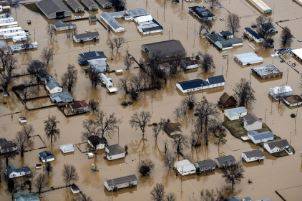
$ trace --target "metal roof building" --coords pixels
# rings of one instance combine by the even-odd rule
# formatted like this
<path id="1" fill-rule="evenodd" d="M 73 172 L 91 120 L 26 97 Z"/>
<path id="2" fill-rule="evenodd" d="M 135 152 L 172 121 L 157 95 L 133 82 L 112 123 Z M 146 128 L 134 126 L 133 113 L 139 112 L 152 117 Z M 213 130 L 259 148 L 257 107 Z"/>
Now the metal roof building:
<path id="1" fill-rule="evenodd" d="M 125 30 L 125 28 L 118 22 L 117 22 L 116 18 L 120 18 L 124 17 L 125 13 L 125 11 L 121 11 L 119 12 L 115 12 L 111 13 L 107 12 L 103 12 L 100 16 L 100 19 L 113 31 L 118 33 L 119 32 L 124 32 Z"/>
<path id="2" fill-rule="evenodd" d="M 263 62 L 263 58 L 257 55 L 257 54 L 253 52 L 249 52 L 247 53 L 237 54 L 234 56 L 234 60 L 238 63 L 243 66 L 252 65 L 256 64 L 261 63 Z"/>
<path id="3" fill-rule="evenodd" d="M 98 5 L 92 0 L 80 0 L 80 1 L 84 6 L 85 7 L 90 11 L 98 10 Z"/>
<path id="4" fill-rule="evenodd" d="M 36 5 L 40 10 L 48 19 L 52 19 L 69 17 L 71 16 L 71 12 L 69 8 L 64 4 L 62 0 L 41 0 L 37 2 L 36 1 Z"/>
<path id="5" fill-rule="evenodd" d="M 103 9 L 107 9 L 112 8 L 112 2 L 109 0 L 95 0 L 99 6 Z"/>
<path id="6" fill-rule="evenodd" d="M 104 183 L 105 188 L 109 191 L 112 191 L 124 188 L 130 187 L 137 186 L 138 180 L 136 176 L 137 175 L 130 175 L 126 176 L 113 179 L 106 180 Z"/>
<path id="7" fill-rule="evenodd" d="M 65 0 L 66 4 L 70 7 L 72 11 L 76 13 L 83 12 L 84 12 L 84 7 L 77 1 L 79 0 Z"/>

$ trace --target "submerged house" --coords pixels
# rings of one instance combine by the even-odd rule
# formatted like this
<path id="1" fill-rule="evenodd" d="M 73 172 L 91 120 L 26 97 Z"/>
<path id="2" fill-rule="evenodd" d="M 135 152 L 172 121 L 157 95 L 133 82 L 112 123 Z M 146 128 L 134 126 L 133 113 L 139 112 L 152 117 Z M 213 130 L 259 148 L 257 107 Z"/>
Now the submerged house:
<path id="1" fill-rule="evenodd" d="M 112 2 L 109 0 L 95 0 L 99 6 L 103 9 L 108 9 L 112 8 Z"/>
<path id="2" fill-rule="evenodd" d="M 85 9 L 84 8 L 81 3 L 78 2 L 78 0 L 65 0 L 66 4 L 70 7 L 73 12 L 76 13 L 84 12 Z"/>
<path id="3" fill-rule="evenodd" d="M 244 45 L 243 44 L 243 40 L 240 38 L 236 38 L 231 32 L 227 31 L 223 31 L 219 33 L 212 32 L 205 35 L 208 41 L 215 46 L 218 50 L 222 51 L 234 48 L 235 47 Z"/>
<path id="4" fill-rule="evenodd" d="M 227 156 L 222 156 L 215 159 L 217 163 L 217 166 L 220 168 L 225 168 L 235 165 L 237 163 L 235 158 L 233 157 L 235 156 L 229 155 L 225 155 Z"/>
<path id="5" fill-rule="evenodd" d="M 116 191 L 123 188 L 133 187 L 137 186 L 138 182 L 136 175 L 130 175 L 126 176 L 113 179 L 109 179 L 104 182 L 104 184 L 105 188 L 109 191 Z"/>
<path id="6" fill-rule="evenodd" d="M 259 67 L 256 67 L 251 69 L 253 74 L 257 76 L 259 78 L 263 80 L 267 79 L 276 78 L 281 78 L 283 74 L 275 65 L 271 64 L 267 64 L 267 65 Z"/>
<path id="7" fill-rule="evenodd" d="M 244 30 L 244 36 L 250 40 L 255 41 L 257 43 L 262 43 L 264 40 L 265 39 L 252 28 L 248 27 L 247 26 Z"/>
<path id="8" fill-rule="evenodd" d="M 88 31 L 88 32 L 80 34 L 75 34 L 73 37 L 73 41 L 77 43 L 82 43 L 91 41 L 95 41 L 99 39 L 99 33 L 97 31 L 93 32 Z"/>
<path id="9" fill-rule="evenodd" d="M 197 173 L 199 174 L 211 172 L 215 171 L 217 165 L 215 161 L 210 159 L 206 160 L 205 160 L 194 163 L 196 170 Z"/>
<path id="10" fill-rule="evenodd" d="M 68 106 L 73 113 L 76 114 L 81 114 L 86 113 L 90 111 L 90 108 L 88 103 L 85 102 L 87 101 L 82 100 L 84 101 L 73 101 L 72 103 L 68 104 Z"/>
<path id="11" fill-rule="evenodd" d="M 176 85 L 177 89 L 178 89 L 183 93 L 187 93 L 199 91 L 207 89 L 211 89 L 220 87 L 224 87 L 225 83 L 225 80 L 223 75 L 219 75 L 217 76 L 209 77 L 207 80 L 197 79 L 187 81 L 179 82 Z"/>
<path id="12" fill-rule="evenodd" d="M 265 159 L 265 157 L 262 151 L 260 150 L 250 150 L 252 151 L 247 151 L 242 153 L 242 157 L 241 155 L 243 161 L 248 162 L 246 163 L 257 161 L 259 162 Z"/>
<path id="13" fill-rule="evenodd" d="M 249 138 L 254 144 L 258 144 L 263 143 L 274 140 L 274 134 L 272 132 L 268 131 L 258 132 L 260 131 L 249 131 L 247 134 Z"/>
<path id="14" fill-rule="evenodd" d="M 283 101 L 287 106 L 292 107 L 298 107 L 302 105 L 302 97 L 298 95 L 293 95 L 289 96 L 285 97 L 284 96 Z"/>
<path id="15" fill-rule="evenodd" d="M 53 27 L 55 31 L 61 31 L 72 30 L 76 29 L 76 24 L 68 22 L 64 22 L 61 20 L 59 20 L 53 24 L 52 27 Z"/>
<path id="16" fill-rule="evenodd" d="M 215 19 L 215 15 L 209 10 L 203 6 L 191 6 L 193 7 L 189 7 L 189 13 L 198 19 L 198 20 L 203 21 L 211 21 Z"/>
<path id="17" fill-rule="evenodd" d="M 49 151 L 43 151 L 39 153 L 39 158 L 43 163 L 47 163 L 55 160 L 54 155 Z"/>
<path id="18" fill-rule="evenodd" d="M 107 58 L 104 53 L 105 52 L 99 51 L 90 51 L 88 52 L 84 52 L 80 54 L 79 53 L 78 61 L 79 65 L 88 65 L 89 63 L 89 61 L 98 59 L 102 59 L 106 61 L 107 59 Z"/>
<path id="19" fill-rule="evenodd" d="M 66 105 L 70 103 L 74 100 L 72 95 L 67 91 L 61 91 L 63 92 L 53 93 L 49 95 L 51 101 L 57 105 L 60 106 Z"/>
<path id="20" fill-rule="evenodd" d="M 239 64 L 243 66 L 246 66 L 258 64 L 263 62 L 264 61 L 262 57 L 258 56 L 256 53 L 252 52 L 248 52 L 248 53 L 237 54 L 234 56 L 234 60 Z"/>
<path id="21" fill-rule="evenodd" d="M 31 169 L 30 168 L 26 166 L 19 168 L 15 168 L 11 166 L 8 166 L 5 171 L 5 174 L 7 178 L 12 179 L 22 177 L 28 176 L 28 177 L 32 175 Z"/>
<path id="22" fill-rule="evenodd" d="M 174 167 L 178 174 L 180 174 L 182 176 L 191 175 L 189 174 L 194 174 L 196 173 L 196 169 L 193 163 L 192 164 L 189 160 L 185 159 L 186 160 L 177 161 L 174 163 Z"/>
<path id="23" fill-rule="evenodd" d="M 277 86 L 269 89 L 268 95 L 274 100 L 276 100 L 276 101 L 281 99 L 285 97 L 293 95 L 293 91 L 291 87 L 286 85 L 281 85 L 283 86 Z"/>
<path id="24" fill-rule="evenodd" d="M 124 148 L 117 144 L 113 144 L 115 145 L 112 145 L 105 147 L 106 156 L 107 160 L 115 160 L 123 158 L 125 158 L 126 154 L 126 152 Z"/>
<path id="25" fill-rule="evenodd" d="M 278 140 L 270 141 L 266 143 L 263 144 L 263 147 L 271 154 L 279 153 L 284 151 L 289 154 L 293 154 L 290 146 L 287 140 L 285 139 L 280 139 Z"/>
<path id="26" fill-rule="evenodd" d="M 57 19 L 69 17 L 71 16 L 71 12 L 69 8 L 64 4 L 63 0 L 40 0 L 35 3 L 39 10 L 49 19 Z"/>
<path id="27" fill-rule="evenodd" d="M 262 129 L 262 120 L 255 116 L 254 114 L 249 113 L 243 117 L 243 125 L 246 131 L 252 131 Z"/>
<path id="28" fill-rule="evenodd" d="M 239 107 L 235 108 L 229 109 L 224 110 L 224 114 L 228 119 L 232 121 L 234 120 L 238 120 L 243 117 L 247 115 L 247 109 L 244 107 Z"/>
<path id="29" fill-rule="evenodd" d="M 84 6 L 87 10 L 91 11 L 95 11 L 98 10 L 98 5 L 92 0 L 80 0 L 80 1 Z"/>
<path id="30" fill-rule="evenodd" d="M 63 90 L 63 89 L 59 83 L 51 76 L 49 76 L 46 81 L 45 86 L 46 90 L 50 93 L 48 94 L 53 94 L 62 92 Z"/>
<path id="31" fill-rule="evenodd" d="M 21 192 L 14 193 L 12 197 L 13 197 L 13 201 L 40 201 L 39 195 L 38 193 L 34 193 L 19 191 Z"/>
<path id="32" fill-rule="evenodd" d="M 220 98 L 218 102 L 218 106 L 222 109 L 232 108 L 237 106 L 237 100 L 233 97 L 235 96 L 232 96 L 228 95 L 225 91 Z"/>

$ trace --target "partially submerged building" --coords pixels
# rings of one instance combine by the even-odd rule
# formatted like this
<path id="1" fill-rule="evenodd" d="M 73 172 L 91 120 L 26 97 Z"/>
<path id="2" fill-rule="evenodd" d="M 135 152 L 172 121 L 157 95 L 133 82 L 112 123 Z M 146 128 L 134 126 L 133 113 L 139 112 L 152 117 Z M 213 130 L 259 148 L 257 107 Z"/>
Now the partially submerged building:
<path id="1" fill-rule="evenodd" d="M 250 27 L 246 27 L 244 30 L 244 36 L 250 40 L 255 41 L 257 43 L 261 43 L 265 40 L 264 39 L 258 32 L 257 34 L 257 31 Z"/>
<path id="2" fill-rule="evenodd" d="M 218 106 L 222 109 L 224 109 L 233 108 L 237 106 L 237 100 L 233 97 L 235 96 L 232 96 L 228 95 L 225 91 L 219 99 L 218 104 Z"/>
<path id="3" fill-rule="evenodd" d="M 65 145 L 61 145 L 59 148 L 62 153 L 65 154 L 73 153 L 75 150 L 75 148 L 73 144 L 64 144 Z"/>
<path id="4" fill-rule="evenodd" d="M 254 114 L 249 113 L 242 118 L 243 120 L 243 127 L 244 127 L 246 131 L 251 131 L 258 130 L 262 129 L 262 119 L 259 118 L 254 115 Z"/>
<path id="5" fill-rule="evenodd" d="M 109 0 L 95 0 L 99 6 L 103 9 L 108 9 L 112 8 L 112 2 Z"/>
<path id="6" fill-rule="evenodd" d="M 124 148 L 117 144 L 113 144 L 115 145 L 112 145 L 105 147 L 105 151 L 107 160 L 115 160 L 123 158 L 125 158 L 126 154 L 126 152 Z"/>
<path id="7" fill-rule="evenodd" d="M 18 150 L 17 144 L 12 141 L 8 140 L 4 138 L 0 138 L 0 155 L 5 155 L 13 153 L 16 153 Z"/>
<path id="8" fill-rule="evenodd" d="M 248 53 L 237 54 L 234 56 L 234 60 L 239 64 L 243 66 L 246 66 L 258 64 L 263 62 L 264 60 L 264 59 L 256 54 L 257 53 L 252 52 L 248 52 Z"/>
<path id="9" fill-rule="evenodd" d="M 279 100 L 285 97 L 293 95 L 293 91 L 291 87 L 286 85 L 281 85 L 283 86 L 277 86 L 269 89 L 268 95 L 274 100 Z"/>
<path id="10" fill-rule="evenodd" d="M 203 6 L 191 6 L 193 7 L 189 7 L 189 13 L 195 17 L 200 21 L 211 21 L 215 19 L 215 15 L 209 10 Z"/>
<path id="11" fill-rule="evenodd" d="M 75 34 L 73 37 L 73 41 L 77 43 L 82 43 L 92 41 L 97 41 L 99 38 L 99 33 L 97 31 L 93 32 L 89 32 L 91 31 L 85 33 L 79 34 Z"/>
<path id="12" fill-rule="evenodd" d="M 43 151 L 39 153 L 39 159 L 44 163 L 46 163 L 54 161 L 55 159 L 54 155 L 49 151 Z"/>
<path id="13" fill-rule="evenodd" d="M 98 10 L 98 6 L 95 1 L 91 0 L 80 0 L 80 1 L 84 6 L 87 10 L 91 11 L 95 11 Z"/>
<path id="14" fill-rule="evenodd" d="M 50 100 L 57 105 L 60 106 L 66 105 L 70 103 L 74 100 L 72 95 L 67 91 L 61 91 L 63 92 L 53 93 L 49 94 Z"/>
<path id="15" fill-rule="evenodd" d="M 146 54 L 149 59 L 158 58 L 161 62 L 172 60 L 176 58 L 183 58 L 186 56 L 186 52 L 183 46 L 179 40 L 166 40 L 168 41 L 163 41 L 152 43 L 142 45 L 142 51 Z"/>
<path id="16" fill-rule="evenodd" d="M 240 38 L 236 38 L 231 32 L 227 31 L 223 31 L 218 33 L 214 32 L 205 34 L 205 36 L 209 42 L 215 46 L 218 50 L 223 51 L 234 48 L 235 47 L 242 46 L 243 44 L 243 40 Z"/>
<path id="17" fill-rule="evenodd" d="M 247 115 L 247 109 L 244 107 L 236 107 L 238 108 L 227 109 L 224 111 L 224 115 L 230 120 L 232 121 L 234 120 L 238 120 L 243 117 Z"/>
<path id="18" fill-rule="evenodd" d="M 49 19 L 57 19 L 69 17 L 71 16 L 71 12 L 69 8 L 64 4 L 63 0 L 41 0 L 36 2 L 36 5 L 43 14 Z"/>
<path id="19" fill-rule="evenodd" d="M 46 80 L 45 86 L 46 90 L 50 93 L 48 94 L 53 94 L 62 92 L 63 90 L 63 89 L 59 83 L 51 76 L 48 76 Z"/>
<path id="20" fill-rule="evenodd" d="M 136 175 L 130 175 L 122 177 L 106 180 L 104 183 L 105 188 L 109 191 L 116 191 L 123 188 L 133 187 L 137 186 L 138 182 Z"/>
<path id="21" fill-rule="evenodd" d="M 209 77 L 207 80 L 197 79 L 186 81 L 180 82 L 176 84 L 177 89 L 181 91 L 183 93 L 188 93 L 195 92 L 203 90 L 216 88 L 220 87 L 224 87 L 225 83 L 225 80 L 223 75 L 221 75 L 217 76 Z"/>
<path id="22" fill-rule="evenodd" d="M 249 138 L 254 144 L 258 144 L 263 143 L 274 140 L 275 136 L 274 135 L 271 131 L 249 131 L 247 134 Z"/>
<path id="23" fill-rule="evenodd" d="M 87 140 L 88 144 L 94 149 L 97 150 L 101 150 L 105 148 L 106 145 L 107 147 L 107 143 L 108 143 L 106 138 L 104 137 L 100 137 L 96 135 L 92 135 L 88 137 Z"/>
<path id="24" fill-rule="evenodd" d="M 85 9 L 84 8 L 82 4 L 77 1 L 79 0 L 65 0 L 66 4 L 70 7 L 73 12 L 76 13 L 84 12 Z"/>
<path id="25" fill-rule="evenodd" d="M 37 193 L 26 192 L 20 191 L 21 192 L 14 193 L 12 197 L 13 197 L 13 201 L 40 201 L 39 194 Z"/>
<path id="26" fill-rule="evenodd" d="M 285 97 L 282 99 L 285 104 L 290 107 L 298 107 L 302 105 L 302 97 L 298 95 L 291 95 L 286 97 Z"/>
<path id="27" fill-rule="evenodd" d="M 62 31 L 71 30 L 75 30 L 76 28 L 76 24 L 69 22 L 64 22 L 61 20 L 59 20 L 55 22 L 52 26 L 53 27 L 55 31 Z"/>
<path id="28" fill-rule="evenodd" d="M 272 13 L 272 9 L 262 0 L 246 0 L 258 9 L 261 13 L 266 14 L 270 14 Z"/>
<path id="29" fill-rule="evenodd" d="M 122 11 L 118 12 L 102 12 L 100 16 L 101 21 L 105 23 L 112 31 L 117 33 L 126 31 L 125 30 L 125 28 L 115 19 L 119 19 L 124 17 L 125 13 L 125 11 Z"/>
<path id="30" fill-rule="evenodd" d="M 217 163 L 217 166 L 220 168 L 225 168 L 235 165 L 237 163 L 235 158 L 233 157 L 235 156 L 229 155 L 225 155 L 227 156 L 222 156 L 215 159 Z"/>
<path id="31" fill-rule="evenodd" d="M 252 73 L 258 77 L 259 78 L 263 80 L 274 78 L 281 78 L 283 74 L 275 65 L 272 64 L 268 64 L 260 67 L 256 67 L 251 69 Z"/>
<path id="32" fill-rule="evenodd" d="M 193 163 L 192 164 L 189 160 L 185 159 L 184 160 L 178 161 L 177 160 L 174 164 L 174 167 L 178 174 L 181 174 L 179 175 L 184 176 L 194 174 L 196 173 L 196 169 Z"/>
<path id="33" fill-rule="evenodd" d="M 217 165 L 215 161 L 210 159 L 206 159 L 208 160 L 205 160 L 194 163 L 196 170 L 197 173 L 200 174 L 211 172 L 215 171 Z"/>
<path id="34" fill-rule="evenodd" d="M 257 149 L 255 150 L 247 151 L 242 153 L 242 157 L 241 155 L 243 161 L 248 162 L 246 163 L 257 161 L 259 162 L 265 159 L 265 157 L 262 151 Z"/>
<path id="35" fill-rule="evenodd" d="M 270 154 L 274 154 L 278 153 L 286 151 L 285 152 L 288 154 L 293 154 L 292 149 L 291 151 L 291 147 L 286 139 L 280 139 L 278 140 L 270 141 L 266 143 L 263 144 L 263 146 Z"/>
<path id="36" fill-rule="evenodd" d="M 32 174 L 32 172 L 30 168 L 26 166 L 20 168 L 16 168 L 12 166 L 8 166 L 5 171 L 5 176 L 10 179 L 13 179 L 23 177 L 27 177 L 25 176 L 30 177 Z"/>
<path id="37" fill-rule="evenodd" d="M 294 58 L 298 60 L 300 62 L 302 62 L 302 48 L 298 48 L 300 49 L 295 49 L 291 51 L 293 56 L 294 56 Z"/>
<path id="38" fill-rule="evenodd" d="M 99 51 L 91 51 L 87 52 L 84 52 L 79 54 L 78 61 L 79 65 L 88 65 L 89 63 L 89 61 L 97 59 L 102 59 L 106 61 L 107 59 L 107 58 L 104 53 L 105 52 Z"/>

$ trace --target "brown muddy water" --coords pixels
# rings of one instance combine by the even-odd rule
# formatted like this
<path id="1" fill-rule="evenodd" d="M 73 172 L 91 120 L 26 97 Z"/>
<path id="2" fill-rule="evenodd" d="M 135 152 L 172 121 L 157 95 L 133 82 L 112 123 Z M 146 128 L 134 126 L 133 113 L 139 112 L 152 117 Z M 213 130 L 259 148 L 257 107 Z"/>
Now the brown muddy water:
<path id="1" fill-rule="evenodd" d="M 166 192 L 174 192 L 178 200 L 197 200 L 202 189 L 215 189 L 224 186 L 225 182 L 219 171 L 214 174 L 206 176 L 193 176 L 182 179 L 167 171 L 163 164 L 163 155 L 155 146 L 151 128 L 147 130 L 147 141 L 143 150 L 140 142 L 140 134 L 129 126 L 129 119 L 134 112 L 142 110 L 150 111 L 152 115 L 152 122 L 156 122 L 163 118 L 175 119 L 174 111 L 184 97 L 176 91 L 175 81 L 171 81 L 164 90 L 144 93 L 138 103 L 130 107 L 124 108 L 120 105 L 123 95 L 122 91 L 114 95 L 109 95 L 104 88 L 92 89 L 88 78 L 77 64 L 77 55 L 81 52 L 89 50 L 102 50 L 109 57 L 111 52 L 106 43 L 108 37 L 116 37 L 113 33 L 109 34 L 100 24 L 89 25 L 88 21 L 78 21 L 77 25 L 79 33 L 89 30 L 97 30 L 101 35 L 100 40 L 96 43 L 76 45 L 62 33 L 56 34 L 54 43 L 55 51 L 54 60 L 51 64 L 50 71 L 60 82 L 62 74 L 66 71 L 68 64 L 74 64 L 78 70 L 78 80 L 73 94 L 77 100 L 84 100 L 95 99 L 99 100 L 101 109 L 108 113 L 114 112 L 121 121 L 120 126 L 120 137 L 119 141 L 122 146 L 129 145 L 129 154 L 124 160 L 115 162 L 106 162 L 100 154 L 97 161 L 100 171 L 96 173 L 90 171 L 91 160 L 77 150 L 74 154 L 63 156 L 57 149 L 49 186 L 60 186 L 64 184 L 62 177 L 63 164 L 73 164 L 77 169 L 79 176 L 78 184 L 82 191 L 96 201 L 106 201 L 151 200 L 150 192 L 155 183 L 164 183 Z M 250 196 L 254 199 L 269 198 L 275 201 L 280 200 L 274 190 L 279 190 L 288 201 L 302 201 L 302 173 L 301 166 L 302 136 L 302 112 L 298 110 L 296 132 L 294 120 L 290 118 L 290 114 L 297 111 L 271 102 L 267 95 L 268 88 L 287 83 L 292 86 L 296 94 L 301 94 L 300 76 L 284 63 L 280 63 L 279 59 L 270 57 L 270 52 L 257 49 L 265 58 L 265 64 L 274 63 L 284 72 L 284 78 L 267 82 L 260 82 L 250 75 L 250 67 L 242 68 L 233 62 L 233 54 L 252 51 L 249 41 L 244 41 L 244 46 L 227 52 L 229 59 L 229 65 L 227 69 L 227 59 L 204 40 L 198 38 L 199 23 L 188 14 L 188 7 L 196 3 L 188 3 L 173 5 L 168 0 L 164 9 L 164 0 L 127 0 L 128 8 L 134 8 L 141 7 L 146 9 L 163 25 L 165 30 L 163 34 L 143 37 L 138 33 L 133 22 L 122 22 L 126 29 L 125 33 L 121 34 L 127 42 L 122 49 L 120 55 L 109 61 L 111 69 L 119 69 L 123 67 L 122 57 L 127 50 L 138 59 L 142 56 L 140 50 L 142 44 L 170 39 L 176 39 L 180 40 L 190 55 L 199 51 L 213 54 L 217 68 L 215 74 L 224 74 L 227 81 L 224 91 L 232 93 L 234 86 L 242 77 L 251 81 L 257 99 L 252 110 L 257 116 L 263 119 L 266 123 L 278 136 L 288 139 L 296 151 L 296 155 L 275 159 L 267 158 L 262 165 L 245 165 L 245 177 L 237 187 L 238 196 Z M 46 140 L 43 128 L 43 122 L 50 115 L 55 115 L 60 122 L 61 137 L 55 144 L 55 149 L 62 144 L 71 143 L 76 144 L 81 142 L 83 120 L 88 119 L 90 115 L 67 118 L 56 108 L 28 112 L 12 93 L 11 97 L 5 99 L 1 98 L 0 113 L 0 136 L 13 139 L 20 127 L 17 121 L 18 113 L 11 118 L 10 113 L 19 112 L 27 117 L 29 122 L 35 128 L 35 134 L 39 134 Z M 30 31 L 32 39 L 39 43 L 39 50 L 18 55 L 19 70 L 24 71 L 29 59 L 36 59 L 40 57 L 42 49 L 48 46 L 47 26 L 48 22 L 43 16 L 21 6 L 11 11 L 21 26 Z M 290 27 L 296 38 L 292 44 L 293 48 L 300 48 L 301 44 L 297 40 L 302 39 L 301 19 L 302 15 L 302 7 L 289 0 L 265 0 L 274 10 L 272 17 L 274 21 L 289 19 L 296 19 L 280 24 Z M 134 189 L 120 191 L 116 193 L 108 193 L 104 190 L 103 183 L 105 179 L 123 176 L 130 174 L 137 174 L 137 167 L 140 160 L 149 158 L 156 164 L 150 179 L 140 179 L 138 187 Z M 241 34 L 244 27 L 253 24 L 260 13 L 244 0 L 221 0 L 224 8 L 214 11 L 218 17 L 212 30 L 220 31 L 225 29 L 225 20 L 228 12 L 233 12 L 241 16 Z M 221 146 L 221 152 L 225 154 L 233 154 L 238 160 L 242 152 L 252 149 L 250 145 L 228 135 L 226 144 Z M 39 151 L 32 151 L 25 154 L 24 160 L 20 160 L 19 156 L 10 161 L 17 165 L 26 165 L 33 167 L 38 161 L 37 155 Z M 68 190 L 59 190 L 43 194 L 43 200 L 72 200 Z M 193 161 L 217 157 L 217 146 L 211 143 L 207 152 L 200 151 L 192 156 Z M 199 99 L 204 96 L 212 102 L 217 102 L 223 91 L 212 93 L 199 93 L 195 95 Z M 203 76 L 199 70 L 181 75 L 177 80 L 183 80 Z M 159 149 L 163 150 L 163 143 L 167 141 L 172 149 L 172 140 L 162 133 L 159 137 Z M 10 196 L 6 190 L 6 186 L 2 184 L 0 188 L 0 201 L 10 200 Z M 190 136 L 192 126 L 189 122 L 183 129 L 185 135 Z M 116 134 L 109 139 L 109 143 L 118 143 Z M 112 75 L 115 84 L 122 76 Z M 26 20 L 32 20 L 32 24 L 28 26 Z M 132 69 L 130 74 L 136 74 L 137 70 Z M 189 147 L 185 153 L 191 155 Z M 248 184 L 248 180 L 252 180 L 254 184 Z M 302 68 L 302 64 L 298 64 L 297 68 Z M 279 42 L 279 35 L 274 38 Z M 43 170 L 35 170 L 36 174 Z M 36 146 L 40 146 L 38 141 Z"/>

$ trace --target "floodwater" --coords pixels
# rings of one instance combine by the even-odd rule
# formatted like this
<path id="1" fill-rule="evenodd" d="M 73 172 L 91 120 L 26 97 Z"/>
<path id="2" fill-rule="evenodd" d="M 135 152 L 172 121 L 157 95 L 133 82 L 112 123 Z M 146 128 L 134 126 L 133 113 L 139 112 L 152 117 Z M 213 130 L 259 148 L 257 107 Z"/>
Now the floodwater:
<path id="1" fill-rule="evenodd" d="M 87 115 L 67 118 L 56 108 L 27 112 L 12 92 L 9 98 L 1 98 L 0 113 L 0 136 L 13 139 L 20 127 L 17 121 L 18 114 L 11 116 L 10 113 L 19 112 L 27 117 L 29 122 L 35 128 L 35 134 L 39 134 L 49 144 L 44 134 L 43 122 L 50 115 L 55 115 L 60 122 L 59 127 L 61 132 L 61 136 L 54 146 L 56 159 L 53 163 L 53 171 L 50 177 L 50 185 L 55 187 L 64 185 L 62 177 L 63 164 L 71 164 L 75 166 L 79 175 L 78 184 L 82 191 L 96 201 L 151 200 L 150 192 L 156 183 L 164 183 L 166 192 L 174 192 L 178 200 L 193 200 L 197 199 L 202 189 L 216 189 L 224 186 L 225 182 L 219 171 L 214 174 L 206 176 L 193 176 L 181 179 L 168 171 L 163 164 L 163 142 L 168 142 L 170 148 L 174 148 L 172 142 L 163 132 L 159 137 L 158 148 L 155 147 L 151 129 L 147 128 L 145 147 L 140 144 L 140 134 L 129 126 L 129 119 L 134 112 L 142 110 L 150 111 L 152 115 L 152 122 L 156 122 L 163 118 L 168 118 L 176 122 L 174 111 L 184 97 L 176 91 L 175 81 L 169 82 L 167 87 L 161 91 L 143 93 L 138 103 L 132 106 L 125 108 L 120 105 L 124 95 L 121 91 L 114 95 L 109 95 L 104 88 L 92 89 L 88 78 L 77 64 L 77 54 L 89 50 L 102 50 L 110 58 L 110 50 L 106 44 L 108 37 L 116 37 L 114 33 L 109 33 L 99 24 L 89 25 L 88 21 L 77 21 L 77 25 L 79 34 L 88 30 L 97 30 L 101 35 L 100 40 L 96 43 L 76 45 L 62 33 L 56 34 L 54 43 L 55 51 L 54 60 L 51 64 L 50 71 L 60 82 L 62 74 L 67 70 L 68 64 L 74 64 L 78 70 L 78 79 L 74 92 L 75 99 L 80 100 L 95 99 L 99 101 L 101 110 L 110 113 L 114 112 L 121 121 L 119 126 L 120 134 L 119 144 L 129 146 L 129 154 L 124 160 L 115 162 L 107 162 L 103 158 L 101 153 L 96 161 L 100 172 L 92 172 L 89 167 L 93 161 L 89 159 L 77 149 L 74 154 L 63 156 L 57 149 L 59 145 L 69 143 L 76 144 L 82 142 L 82 122 L 91 117 Z M 301 190 L 302 180 L 301 162 L 302 140 L 301 109 L 289 109 L 281 104 L 271 102 L 267 95 L 268 89 L 276 85 L 287 84 L 291 85 L 297 94 L 301 94 L 301 87 L 300 76 L 284 63 L 280 63 L 279 59 L 270 57 L 270 52 L 257 49 L 260 54 L 265 57 L 265 64 L 274 63 L 285 73 L 282 79 L 266 82 L 260 82 L 250 75 L 250 67 L 242 68 L 233 61 L 233 54 L 252 51 L 249 41 L 244 41 L 244 46 L 227 52 L 229 59 L 225 58 L 214 48 L 205 41 L 198 38 L 199 23 L 188 14 L 188 7 L 196 3 L 172 4 L 163 0 L 127 0 L 128 8 L 142 7 L 149 11 L 163 26 L 165 30 L 163 34 L 143 37 L 139 35 L 133 22 L 122 22 L 126 29 L 125 33 L 119 35 L 123 36 L 127 42 L 121 50 L 121 55 L 114 57 L 109 63 L 111 69 L 123 69 L 123 56 L 127 50 L 138 59 L 141 58 L 140 48 L 142 44 L 171 39 L 177 39 L 181 41 L 189 55 L 200 51 L 212 54 L 217 67 L 215 74 L 219 75 L 223 73 L 227 81 L 224 91 L 232 93 L 234 87 L 242 77 L 251 81 L 257 99 L 251 111 L 264 120 L 276 135 L 287 139 L 296 150 L 296 155 L 275 159 L 269 158 L 260 165 L 250 165 L 244 166 L 245 171 L 243 179 L 236 189 L 238 196 L 250 196 L 254 199 L 269 198 L 275 201 L 281 199 L 275 194 L 275 190 L 280 191 L 288 201 L 300 201 L 302 196 Z M 28 53 L 18 55 L 19 71 L 24 71 L 30 59 L 38 59 L 43 48 L 48 46 L 47 26 L 48 22 L 43 16 L 21 6 L 11 11 L 21 26 L 30 31 L 33 40 L 39 42 L 39 49 Z M 266 1 L 274 10 L 272 17 L 274 21 L 294 19 L 279 25 L 290 27 L 295 37 L 292 47 L 297 48 L 302 47 L 297 40 L 301 39 L 302 7 L 291 1 L 278 0 Z M 220 31 L 225 29 L 225 20 L 228 12 L 233 12 L 239 15 L 241 19 L 240 35 L 244 27 L 253 24 L 260 13 L 244 0 L 221 0 L 224 8 L 214 11 L 218 17 L 212 30 Z M 104 190 L 103 183 L 105 179 L 123 176 L 130 174 L 137 174 L 138 162 L 143 159 L 151 159 L 156 165 L 150 178 L 140 179 L 138 188 L 123 190 L 116 193 L 108 193 Z M 220 151 L 225 154 L 232 154 L 239 160 L 242 152 L 252 149 L 250 145 L 228 135 L 226 144 L 221 146 Z M 211 143 L 206 153 L 202 151 L 192 155 L 189 148 L 185 151 L 194 161 L 217 157 L 217 146 Z M 38 161 L 37 155 L 39 151 L 26 152 L 23 161 L 18 156 L 10 162 L 16 165 L 27 165 L 33 168 Z M 62 190 L 43 194 L 43 200 L 72 200 L 69 191 Z M 219 91 L 215 93 L 196 93 L 196 99 L 206 96 L 209 101 L 216 102 L 223 92 Z M 179 81 L 203 76 L 200 71 L 183 74 L 175 79 Z M 3 183 L 0 189 L 0 201 L 11 200 Z M 192 126 L 189 122 L 182 129 L 185 135 L 190 136 Z M 108 140 L 110 144 L 118 142 L 117 133 Z M 123 75 L 118 76 L 111 74 L 116 85 Z M 297 112 L 296 127 L 294 119 L 290 119 L 290 114 Z M 138 70 L 132 69 L 130 74 L 136 74 Z M 37 141 L 34 146 L 39 147 L 41 142 Z M 43 170 L 34 170 L 36 175 Z M 278 46 L 279 35 L 275 37 Z M 302 64 L 298 64 L 297 69 L 302 68 Z M 30 19 L 31 26 L 25 22 Z M 248 184 L 248 180 L 252 180 L 253 184 Z M 278 27 L 279 34 L 282 28 Z M 20 83 L 19 79 L 14 83 Z"/>

